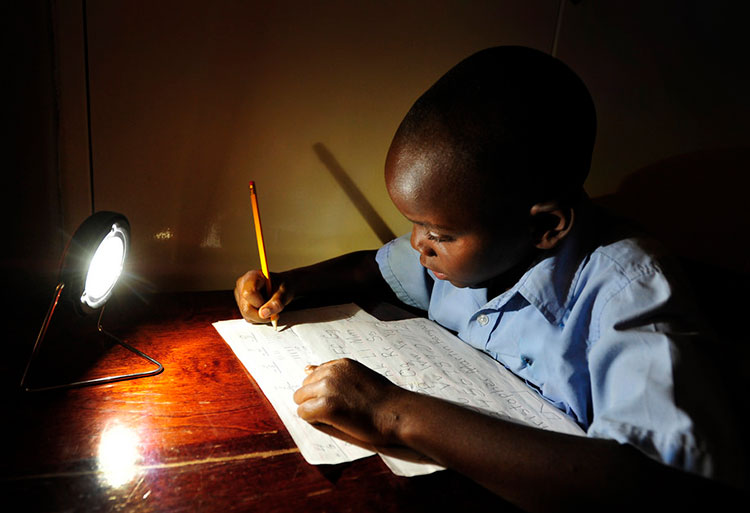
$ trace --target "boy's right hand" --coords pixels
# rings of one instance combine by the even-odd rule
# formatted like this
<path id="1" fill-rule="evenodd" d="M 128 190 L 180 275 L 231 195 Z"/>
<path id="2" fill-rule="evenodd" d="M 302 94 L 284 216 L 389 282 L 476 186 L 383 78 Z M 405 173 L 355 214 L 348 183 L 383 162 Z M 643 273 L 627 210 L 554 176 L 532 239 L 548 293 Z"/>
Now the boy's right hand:
<path id="1" fill-rule="evenodd" d="M 278 314 L 292 299 L 292 295 L 288 293 L 284 283 L 273 283 L 275 289 L 270 299 L 266 300 L 266 292 L 267 280 L 260 270 L 251 270 L 237 279 L 234 291 L 235 299 L 242 316 L 246 321 L 254 323 L 268 323 L 273 315 Z"/>

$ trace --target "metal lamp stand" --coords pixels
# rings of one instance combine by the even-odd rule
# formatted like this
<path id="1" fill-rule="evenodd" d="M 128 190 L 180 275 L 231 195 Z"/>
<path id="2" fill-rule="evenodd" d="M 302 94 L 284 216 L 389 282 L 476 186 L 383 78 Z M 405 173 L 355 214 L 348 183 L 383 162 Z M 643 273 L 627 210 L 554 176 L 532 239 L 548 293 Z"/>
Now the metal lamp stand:
<path id="1" fill-rule="evenodd" d="M 26 380 L 28 372 L 34 359 L 45 336 L 52 317 L 64 288 L 64 283 L 60 282 L 56 287 L 54 295 L 37 337 L 30 357 L 27 363 L 20 385 L 25 392 L 35 392 L 59 389 L 68 389 L 115 382 L 151 376 L 161 373 L 164 369 L 162 364 L 114 335 L 104 330 L 102 326 L 102 319 L 106 305 L 102 305 L 97 323 L 97 331 L 110 338 L 126 349 L 157 366 L 157 368 L 152 370 L 143 372 L 108 376 L 57 385 L 34 388 L 27 386 Z"/>

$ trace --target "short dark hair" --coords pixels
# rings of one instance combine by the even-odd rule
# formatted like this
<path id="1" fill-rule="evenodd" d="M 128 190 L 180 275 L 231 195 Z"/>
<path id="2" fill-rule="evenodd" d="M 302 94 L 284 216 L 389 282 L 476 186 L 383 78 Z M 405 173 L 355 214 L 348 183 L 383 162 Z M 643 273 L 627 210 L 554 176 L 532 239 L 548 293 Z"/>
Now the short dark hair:
<path id="1" fill-rule="evenodd" d="M 593 101 L 584 83 L 570 68 L 556 58 L 537 50 L 515 46 L 502 46 L 485 49 L 469 56 L 447 72 L 415 102 L 398 128 L 394 140 L 402 144 L 429 144 L 434 141 L 449 145 L 453 159 L 459 159 L 462 170 L 477 172 L 488 186 L 505 189 L 496 192 L 507 198 L 509 194 L 525 203 L 567 198 L 580 192 L 589 171 L 596 130 L 596 116 Z"/>

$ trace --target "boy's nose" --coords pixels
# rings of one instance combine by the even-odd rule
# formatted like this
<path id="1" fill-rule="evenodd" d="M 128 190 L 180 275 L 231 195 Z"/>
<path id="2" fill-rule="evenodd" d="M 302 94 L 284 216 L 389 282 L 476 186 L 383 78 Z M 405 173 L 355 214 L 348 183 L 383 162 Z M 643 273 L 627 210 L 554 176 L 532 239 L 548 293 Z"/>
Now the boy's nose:
<path id="1" fill-rule="evenodd" d="M 412 247 L 424 256 L 429 257 L 437 256 L 436 254 L 430 243 L 430 242 L 424 234 L 420 233 L 420 227 L 414 226 L 412 230 L 410 241 Z"/>

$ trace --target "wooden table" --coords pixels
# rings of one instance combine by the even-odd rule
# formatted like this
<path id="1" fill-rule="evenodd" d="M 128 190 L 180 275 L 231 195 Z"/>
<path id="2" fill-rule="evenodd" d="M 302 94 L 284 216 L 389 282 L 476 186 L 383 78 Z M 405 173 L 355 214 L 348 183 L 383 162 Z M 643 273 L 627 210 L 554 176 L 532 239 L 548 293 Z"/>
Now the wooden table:
<path id="1" fill-rule="evenodd" d="M 305 462 L 268 400 L 212 326 L 214 321 L 238 317 L 231 291 L 155 295 L 144 299 L 133 295 L 112 299 L 103 318 L 105 327 L 163 364 L 166 370 L 157 376 L 87 388 L 31 393 L 20 392 L 18 385 L 44 310 L 10 321 L 12 342 L 2 365 L 5 440 L 9 446 L 0 465 L 0 489 L 6 504 L 18 504 L 17 511 L 241 511 L 288 512 L 343 511 L 365 512 L 426 511 L 514 511 L 511 506 L 469 480 L 449 470 L 413 478 L 397 477 L 376 456 L 334 466 L 314 466 Z M 65 309 L 56 313 L 30 377 L 42 384 L 72 381 L 82 376 L 98 377 L 109 372 L 148 370 L 149 364 L 95 332 L 95 317 L 67 322 Z"/>

